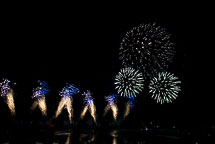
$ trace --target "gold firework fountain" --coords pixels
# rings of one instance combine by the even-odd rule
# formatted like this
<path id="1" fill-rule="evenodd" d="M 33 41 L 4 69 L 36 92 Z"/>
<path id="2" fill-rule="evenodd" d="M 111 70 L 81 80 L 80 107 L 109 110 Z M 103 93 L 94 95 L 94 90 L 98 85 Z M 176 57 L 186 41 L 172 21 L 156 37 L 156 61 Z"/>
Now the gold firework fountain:
<path id="1" fill-rule="evenodd" d="M 112 112 L 114 120 L 118 119 L 117 118 L 118 112 L 118 108 L 116 104 L 115 105 L 116 101 L 116 96 L 118 95 L 113 94 L 111 95 L 110 95 L 106 97 L 105 98 L 108 103 L 104 110 L 104 115 L 102 116 L 105 116 L 106 115 L 108 111 L 112 110 Z"/>
<path id="2" fill-rule="evenodd" d="M 15 116 L 15 107 L 14 98 L 14 94 L 13 89 L 10 87 L 9 82 L 10 84 L 10 80 L 6 79 L 5 80 L 4 78 L 2 83 L 0 83 L 1 92 L 1 96 L 4 97 L 9 109 L 11 113 L 11 115 Z"/>
<path id="3" fill-rule="evenodd" d="M 71 123 L 72 119 L 73 112 L 72 103 L 72 98 L 66 97 L 62 97 L 60 102 L 59 103 L 55 116 L 56 119 L 62 112 L 63 108 L 65 108 L 67 110 L 70 123 Z"/>
<path id="4" fill-rule="evenodd" d="M 14 94 L 12 89 L 10 89 L 10 91 L 6 96 L 6 102 L 8 106 L 9 110 L 10 108 L 11 115 L 15 116 L 15 107 L 14 98 Z"/>
<path id="5" fill-rule="evenodd" d="M 33 104 L 32 105 L 31 109 L 34 110 L 35 110 L 36 107 L 40 107 L 39 108 L 43 116 L 46 116 L 47 114 L 47 109 L 45 96 L 49 91 L 48 86 L 47 88 L 47 83 L 44 81 L 42 81 L 38 80 L 38 82 L 40 86 L 33 89 L 33 94 L 32 98 L 35 98 L 35 100 Z"/>
<path id="6" fill-rule="evenodd" d="M 126 103 L 125 107 L 124 116 L 123 117 L 125 118 L 129 115 L 130 111 L 134 106 L 134 101 L 135 97 L 131 96 L 132 97 L 129 97 L 127 102 Z"/>
<path id="7" fill-rule="evenodd" d="M 94 102 L 92 96 L 92 94 L 88 89 L 87 92 L 86 91 L 83 95 L 85 96 L 84 100 L 85 104 L 85 106 L 81 114 L 80 119 L 83 119 L 87 111 L 89 111 L 96 125 L 96 105 L 95 107 Z"/>
<path id="8" fill-rule="evenodd" d="M 65 108 L 67 110 L 70 123 L 72 122 L 73 111 L 72 104 L 72 100 L 73 102 L 72 96 L 78 93 L 79 91 L 80 90 L 73 85 L 67 83 L 65 87 L 61 90 L 63 91 L 60 91 L 60 96 L 62 96 L 61 101 L 59 103 L 57 110 L 55 114 L 55 118 L 57 118 L 62 112 L 63 108 Z"/>
<path id="9" fill-rule="evenodd" d="M 40 97 L 42 98 L 37 98 L 34 102 L 31 108 L 33 110 L 38 106 L 43 116 L 46 116 L 47 114 L 47 110 L 45 97 Z"/>
<path id="10" fill-rule="evenodd" d="M 123 118 L 125 118 L 129 115 L 130 111 L 130 103 L 128 102 L 126 102 L 124 115 L 123 114 Z"/>

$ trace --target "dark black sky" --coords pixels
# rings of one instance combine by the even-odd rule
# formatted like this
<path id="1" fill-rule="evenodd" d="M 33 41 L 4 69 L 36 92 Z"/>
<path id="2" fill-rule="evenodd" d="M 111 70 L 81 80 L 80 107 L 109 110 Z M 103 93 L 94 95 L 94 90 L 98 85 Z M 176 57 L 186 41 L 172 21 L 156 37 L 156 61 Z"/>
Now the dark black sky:
<path id="1" fill-rule="evenodd" d="M 138 25 L 145 22 L 156 22 L 167 29 L 172 35 L 176 42 L 177 50 L 178 54 L 175 62 L 180 64 L 178 67 L 184 66 L 184 58 L 189 57 L 189 51 L 186 47 L 189 35 L 189 23 L 183 15 L 173 14 L 156 11 L 152 13 L 145 10 L 140 10 L 136 12 L 123 11 L 116 13 L 111 13 L 104 11 L 95 11 L 91 12 L 86 10 L 86 12 L 73 14 L 55 13 L 48 12 L 44 13 L 35 12 L 31 13 L 26 12 L 20 13 L 13 13 L 3 22 L 4 24 L 2 31 L 2 45 L 4 48 L 1 54 L 2 61 L 6 61 L 3 64 L 4 71 L 1 71 L 2 74 L 10 77 L 25 79 L 43 79 L 47 80 L 56 79 L 64 80 L 71 79 L 84 80 L 88 79 L 94 83 L 98 82 L 99 83 L 105 79 L 109 80 L 114 72 L 118 69 L 118 50 L 121 40 L 126 32 L 134 26 Z M 87 85 L 92 85 L 90 81 Z"/>
<path id="2" fill-rule="evenodd" d="M 211 111 L 205 111 L 211 108 L 211 104 L 202 109 L 198 107 L 201 102 L 201 98 L 194 89 L 194 81 L 195 77 L 193 67 L 193 48 L 200 45 L 195 44 L 197 39 L 196 30 L 201 24 L 197 23 L 202 20 L 197 14 L 191 10 L 186 10 L 182 8 L 176 10 L 174 6 L 170 7 L 166 6 L 165 8 L 156 9 L 156 7 L 150 7 L 146 9 L 142 8 L 133 9 L 123 8 L 113 12 L 110 8 L 103 9 L 102 7 L 96 8 L 81 9 L 72 11 L 62 11 L 58 10 L 54 11 L 45 10 L 45 11 L 36 10 L 32 12 L 30 10 L 19 12 L 5 12 L 3 23 L 1 27 L 1 51 L 0 53 L 1 67 L 0 73 L 2 77 L 7 77 L 12 80 L 17 82 L 17 87 L 19 87 L 19 96 L 17 93 L 17 101 L 25 106 L 31 105 L 30 96 L 32 88 L 36 80 L 40 79 L 48 81 L 52 89 L 56 92 L 53 98 L 55 102 L 57 98 L 57 92 L 63 87 L 65 82 L 69 82 L 74 83 L 81 88 L 86 89 L 92 89 L 98 100 L 102 100 L 104 95 L 112 91 L 114 76 L 120 67 L 118 60 L 118 49 L 124 34 L 134 26 L 147 22 L 156 22 L 167 29 L 172 35 L 176 44 L 176 52 L 175 60 L 171 68 L 183 81 L 183 90 L 176 104 L 165 107 L 163 113 L 167 108 L 171 114 L 176 119 L 180 117 L 185 122 L 187 117 L 194 119 L 200 118 L 202 114 L 206 112 L 209 118 Z M 152 113 L 161 106 L 156 106 L 150 100 L 144 108 L 152 109 Z M 28 99 L 25 104 L 22 100 Z"/>

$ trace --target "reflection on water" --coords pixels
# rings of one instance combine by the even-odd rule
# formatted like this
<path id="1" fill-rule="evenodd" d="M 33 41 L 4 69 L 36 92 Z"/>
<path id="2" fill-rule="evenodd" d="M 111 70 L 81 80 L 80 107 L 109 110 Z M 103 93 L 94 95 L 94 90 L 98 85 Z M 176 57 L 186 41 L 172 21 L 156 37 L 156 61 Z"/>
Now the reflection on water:
<path id="1" fill-rule="evenodd" d="M 169 144 L 175 143 L 173 144 L 185 143 L 182 140 L 181 136 L 176 134 L 170 133 L 170 131 L 164 130 L 154 130 L 152 131 L 148 130 L 146 131 L 142 129 L 141 130 L 123 129 L 119 130 L 119 129 L 108 130 L 104 129 L 94 129 L 86 131 L 70 130 L 65 131 L 47 130 L 41 130 L 38 132 L 33 133 L 32 131 L 30 134 L 27 132 L 21 136 L 13 136 L 9 137 L 9 141 L 2 142 L 0 141 L 1 144 L 9 144 L 20 143 L 25 144 L 23 143 L 34 144 L 96 144 L 130 144 L 158 144 L 162 143 Z"/>

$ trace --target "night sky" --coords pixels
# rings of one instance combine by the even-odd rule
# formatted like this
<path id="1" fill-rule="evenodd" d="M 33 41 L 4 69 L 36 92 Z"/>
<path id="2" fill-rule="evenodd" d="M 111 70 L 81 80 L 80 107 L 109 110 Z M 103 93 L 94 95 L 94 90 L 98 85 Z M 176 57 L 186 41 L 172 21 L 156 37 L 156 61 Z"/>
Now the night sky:
<path id="1" fill-rule="evenodd" d="M 38 79 L 47 81 L 49 83 L 52 93 L 47 96 L 47 100 L 50 108 L 50 117 L 54 112 L 59 99 L 58 91 L 61 90 L 66 82 L 73 83 L 83 90 L 90 89 L 94 94 L 98 110 L 101 114 L 103 110 L 103 97 L 113 91 L 113 84 L 114 78 L 121 66 L 118 60 L 118 50 L 122 39 L 125 33 L 133 27 L 142 23 L 155 22 L 165 28 L 171 33 L 176 45 L 176 53 L 173 64 L 170 66 L 170 70 L 176 74 L 182 80 L 182 91 L 179 95 L 178 99 L 172 104 L 166 105 L 160 105 L 146 96 L 140 96 L 136 109 L 137 118 L 151 120 L 149 119 L 177 121 L 177 123 L 196 126 L 202 122 L 212 122 L 211 116 L 212 110 L 212 98 L 206 95 L 207 99 L 202 101 L 202 95 L 197 93 L 194 87 L 194 80 L 193 59 L 193 50 L 196 40 L 195 26 L 197 14 L 193 13 L 180 12 L 180 10 L 171 11 L 173 9 L 164 11 L 148 9 L 132 11 L 122 9 L 115 13 L 100 9 L 93 11 L 87 10 L 83 12 L 77 11 L 71 13 L 46 11 L 45 13 L 38 11 L 31 12 L 25 11 L 18 13 L 8 12 L 1 28 L 1 48 L 0 57 L 1 63 L 0 78 L 6 77 L 16 83 L 15 90 L 15 97 L 17 109 L 17 117 L 27 119 L 30 115 L 30 107 L 33 101 L 31 98 L 32 90 L 35 86 Z M 3 99 L 1 99 L 1 108 L 0 113 L 7 113 L 6 108 L 3 104 Z"/>

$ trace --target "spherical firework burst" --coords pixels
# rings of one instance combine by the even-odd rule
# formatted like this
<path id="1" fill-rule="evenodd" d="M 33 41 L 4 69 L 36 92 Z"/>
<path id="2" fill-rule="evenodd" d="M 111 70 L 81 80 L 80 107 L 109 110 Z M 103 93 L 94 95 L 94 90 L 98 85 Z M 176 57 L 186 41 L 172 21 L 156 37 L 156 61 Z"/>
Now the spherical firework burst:
<path id="1" fill-rule="evenodd" d="M 117 76 L 116 74 L 115 83 L 116 87 L 115 88 L 117 91 L 121 96 L 129 97 L 134 96 L 134 97 L 143 90 L 143 84 L 144 80 L 142 75 L 139 71 L 134 69 L 130 67 L 126 67 L 128 68 L 122 68 L 118 74 Z"/>
<path id="2" fill-rule="evenodd" d="M 152 24 L 148 23 L 150 24 L 142 24 L 137 27 L 133 27 L 130 31 L 127 32 L 121 43 L 119 51 L 119 58 L 121 61 L 123 66 L 129 67 L 128 66 L 141 70 L 143 73 L 145 78 L 150 77 L 155 74 L 156 74 L 158 70 L 162 70 L 166 68 L 167 68 L 169 63 L 172 62 L 174 54 L 175 54 L 174 44 L 171 39 L 171 35 L 163 28 L 155 24 L 156 23 Z"/>
<path id="3" fill-rule="evenodd" d="M 166 103 L 170 103 L 178 97 L 178 94 L 181 89 L 179 85 L 177 85 L 181 83 L 182 82 L 177 79 L 179 78 L 170 73 L 166 72 L 160 72 L 157 77 L 154 77 L 151 81 L 149 85 L 149 93 L 153 94 L 152 95 L 151 97 L 157 101 L 157 103 L 162 103 L 160 104 Z"/>

